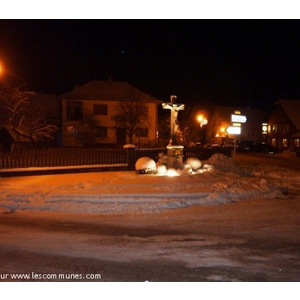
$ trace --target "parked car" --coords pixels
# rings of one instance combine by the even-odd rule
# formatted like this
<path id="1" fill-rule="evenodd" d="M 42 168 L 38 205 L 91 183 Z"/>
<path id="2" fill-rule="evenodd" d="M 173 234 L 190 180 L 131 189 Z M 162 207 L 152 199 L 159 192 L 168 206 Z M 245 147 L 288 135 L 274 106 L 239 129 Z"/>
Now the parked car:
<path id="1" fill-rule="evenodd" d="M 244 153 L 249 151 L 253 151 L 254 145 L 255 144 L 254 141 L 248 140 L 244 140 L 246 141 L 241 141 L 237 142 L 237 146 L 236 148 L 238 152 L 242 152 Z"/>
<path id="2" fill-rule="evenodd" d="M 253 148 L 253 152 L 257 153 L 270 154 L 275 154 L 276 152 L 276 148 L 273 146 L 269 144 L 265 143 L 256 143 Z"/>

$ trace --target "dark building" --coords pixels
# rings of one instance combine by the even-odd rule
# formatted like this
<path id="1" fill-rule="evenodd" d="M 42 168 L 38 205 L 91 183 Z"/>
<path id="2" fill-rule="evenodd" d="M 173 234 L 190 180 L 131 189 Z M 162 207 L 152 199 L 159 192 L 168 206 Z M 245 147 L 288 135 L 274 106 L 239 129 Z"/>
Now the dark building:
<path id="1" fill-rule="evenodd" d="M 267 132 L 267 136 L 268 142 L 274 146 L 279 149 L 293 149 L 300 146 L 300 100 L 292 100 L 282 99 L 277 101 L 274 105 L 268 118 L 267 126 L 268 128 Z"/>

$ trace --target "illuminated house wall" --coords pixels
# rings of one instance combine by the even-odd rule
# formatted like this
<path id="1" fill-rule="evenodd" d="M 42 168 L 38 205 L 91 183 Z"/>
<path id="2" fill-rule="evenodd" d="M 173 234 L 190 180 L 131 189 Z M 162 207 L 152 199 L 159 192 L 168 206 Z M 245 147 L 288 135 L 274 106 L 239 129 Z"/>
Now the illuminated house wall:
<path id="1" fill-rule="evenodd" d="M 129 142 L 128 137 L 125 139 L 124 129 L 120 128 L 116 128 L 115 123 L 111 118 L 115 113 L 115 107 L 122 101 L 127 102 L 133 100 L 144 102 L 147 107 L 149 116 L 151 120 L 151 126 L 148 128 L 141 128 L 138 136 L 133 136 L 133 142 L 141 146 L 150 145 L 154 145 L 156 141 L 156 134 L 158 125 L 157 106 L 161 105 L 162 101 L 152 97 L 125 82 L 114 82 L 110 80 L 108 81 L 92 81 L 84 85 L 79 87 L 68 93 L 60 96 L 62 103 L 62 130 L 63 146 L 78 146 L 104 144 L 108 145 L 117 144 L 124 144 Z"/>

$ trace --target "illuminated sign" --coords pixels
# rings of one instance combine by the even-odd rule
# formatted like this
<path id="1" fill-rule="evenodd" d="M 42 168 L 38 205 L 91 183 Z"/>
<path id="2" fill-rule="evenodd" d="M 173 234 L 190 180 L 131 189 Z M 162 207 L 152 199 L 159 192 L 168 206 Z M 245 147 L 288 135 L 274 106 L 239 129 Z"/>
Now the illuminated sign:
<path id="1" fill-rule="evenodd" d="M 268 124 L 266 123 L 262 123 L 262 134 L 267 134 Z"/>
<path id="2" fill-rule="evenodd" d="M 247 120 L 246 116 L 237 114 L 232 114 L 231 116 L 231 120 L 232 122 L 241 123 L 245 123 Z"/>
<path id="3" fill-rule="evenodd" d="M 226 132 L 229 134 L 237 135 L 241 134 L 241 127 L 237 126 L 230 126 L 226 128 Z"/>

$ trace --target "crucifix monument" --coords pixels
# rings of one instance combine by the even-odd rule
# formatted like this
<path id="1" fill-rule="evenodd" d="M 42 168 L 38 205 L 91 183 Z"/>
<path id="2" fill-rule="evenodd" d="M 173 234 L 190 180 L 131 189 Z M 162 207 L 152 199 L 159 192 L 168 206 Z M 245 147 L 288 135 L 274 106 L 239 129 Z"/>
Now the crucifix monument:
<path id="1" fill-rule="evenodd" d="M 170 102 L 168 103 L 162 103 L 163 110 L 164 109 L 170 109 L 171 113 L 170 128 L 170 132 L 171 136 L 169 144 L 167 147 L 167 164 L 168 168 L 181 168 L 182 166 L 183 148 L 185 148 L 181 145 L 172 145 L 177 142 L 175 142 L 175 135 L 178 130 L 178 113 L 180 110 L 184 110 L 185 106 L 184 104 L 175 103 L 177 96 L 171 94 L 170 98 Z"/>

